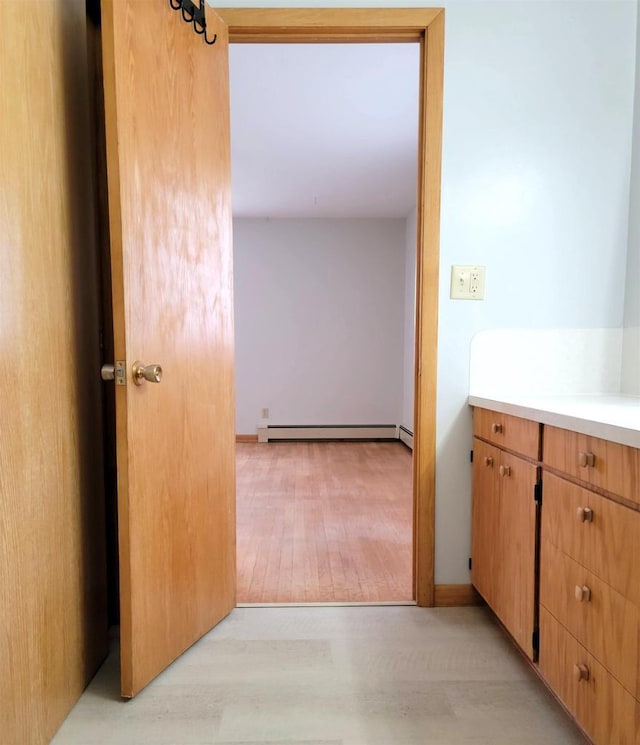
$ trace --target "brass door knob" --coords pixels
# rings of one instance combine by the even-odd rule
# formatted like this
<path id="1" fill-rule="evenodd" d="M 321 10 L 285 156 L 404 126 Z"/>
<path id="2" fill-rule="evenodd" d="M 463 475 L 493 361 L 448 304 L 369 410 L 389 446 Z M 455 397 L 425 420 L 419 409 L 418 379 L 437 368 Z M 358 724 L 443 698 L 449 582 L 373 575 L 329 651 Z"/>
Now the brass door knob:
<path id="1" fill-rule="evenodd" d="M 590 602 L 591 598 L 591 591 L 589 587 L 585 585 L 581 586 L 575 585 L 575 598 L 580 602 Z"/>
<path id="2" fill-rule="evenodd" d="M 143 365 L 143 363 L 136 361 L 133 365 L 132 370 L 133 380 L 136 385 L 140 385 L 146 381 L 153 383 L 160 383 L 162 379 L 162 368 L 159 364 Z"/>
<path id="3" fill-rule="evenodd" d="M 493 433 L 495 434 L 497 433 L 501 433 L 503 430 L 503 425 L 500 423 L 493 423 L 491 428 Z"/>
<path id="4" fill-rule="evenodd" d="M 590 673 L 588 668 L 585 664 L 580 663 L 573 665 L 573 673 L 575 680 L 579 682 L 583 680 L 588 681 L 590 677 Z"/>
<path id="5" fill-rule="evenodd" d="M 578 507 L 576 513 L 578 521 L 583 522 L 593 522 L 593 512 L 591 508 L 587 507 Z"/>
<path id="6" fill-rule="evenodd" d="M 485 466 L 490 467 L 492 467 L 494 462 L 493 457 L 489 456 L 487 456 L 484 458 L 484 462 Z"/>
<path id="7" fill-rule="evenodd" d="M 499 469 L 499 472 L 501 476 L 505 477 L 509 477 L 511 474 L 511 470 L 510 466 L 507 466 L 501 465 Z"/>

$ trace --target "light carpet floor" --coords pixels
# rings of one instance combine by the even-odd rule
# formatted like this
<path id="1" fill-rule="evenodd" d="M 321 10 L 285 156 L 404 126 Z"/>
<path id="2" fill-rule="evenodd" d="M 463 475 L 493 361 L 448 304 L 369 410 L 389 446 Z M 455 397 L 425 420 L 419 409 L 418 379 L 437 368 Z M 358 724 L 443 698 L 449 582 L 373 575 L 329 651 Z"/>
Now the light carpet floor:
<path id="1" fill-rule="evenodd" d="M 549 693 L 516 652 L 485 608 L 427 609 L 388 607 L 357 607 L 240 608 L 182 656 L 131 702 L 119 700 L 119 662 L 115 649 L 53 740 L 54 745 L 215 745 L 230 744 L 309 745 L 584 745 L 583 739 Z"/>

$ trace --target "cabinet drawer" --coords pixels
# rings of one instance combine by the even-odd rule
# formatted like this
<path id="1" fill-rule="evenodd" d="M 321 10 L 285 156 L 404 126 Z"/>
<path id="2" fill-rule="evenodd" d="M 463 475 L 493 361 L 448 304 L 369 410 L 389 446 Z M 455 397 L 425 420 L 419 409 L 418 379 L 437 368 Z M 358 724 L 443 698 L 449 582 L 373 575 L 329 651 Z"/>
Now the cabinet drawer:
<path id="1" fill-rule="evenodd" d="M 640 620 L 640 609 L 546 540 L 541 547 L 540 588 L 540 603 L 633 695 L 640 699 L 640 658 L 639 654 Z"/>
<path id="2" fill-rule="evenodd" d="M 639 709 L 638 703 L 585 649 L 545 608 L 540 608 L 540 651 L 539 666 L 542 674 L 570 710 L 596 745 L 640 745 Z M 583 666 L 584 679 L 578 679 L 579 666 Z"/>
<path id="3" fill-rule="evenodd" d="M 540 438 L 539 437 L 540 427 L 538 423 L 525 419 L 491 411 L 486 409 L 474 408 L 474 435 L 503 447 L 537 460 L 540 454 L 539 449 Z"/>
<path id="4" fill-rule="evenodd" d="M 640 607 L 640 513 L 616 503 L 549 473 L 544 473 L 541 538 L 548 541 L 582 565 L 634 604 Z"/>
<path id="5" fill-rule="evenodd" d="M 543 463 L 585 482 L 634 502 L 640 503 L 640 450 L 628 446 L 550 426 L 545 426 L 543 442 Z"/>

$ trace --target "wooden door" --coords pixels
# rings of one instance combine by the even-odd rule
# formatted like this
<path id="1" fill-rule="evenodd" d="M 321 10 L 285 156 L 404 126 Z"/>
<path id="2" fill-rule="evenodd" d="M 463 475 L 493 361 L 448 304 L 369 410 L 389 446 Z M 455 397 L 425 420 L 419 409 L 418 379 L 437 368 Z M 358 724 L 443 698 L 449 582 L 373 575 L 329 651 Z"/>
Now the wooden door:
<path id="1" fill-rule="evenodd" d="M 500 450 L 478 439 L 474 439 L 472 503 L 472 583 L 490 606 L 495 610 L 497 587 L 496 579 L 500 563 L 498 552 L 500 546 L 499 535 L 500 524 L 499 513 L 500 508 L 497 476 L 500 460 Z"/>
<path id="2" fill-rule="evenodd" d="M 228 36 L 225 25 L 207 8 L 209 36 L 217 32 L 217 42 L 209 47 L 165 0 L 104 0 L 103 5 L 103 50 L 115 356 L 126 368 L 126 385 L 116 385 L 122 687 L 122 696 L 131 697 L 229 612 L 235 605 L 234 333 L 233 328 L 228 70 Z M 131 371 L 135 360 L 162 365 L 163 381 L 135 386 Z"/>
<path id="3" fill-rule="evenodd" d="M 507 629 L 526 654 L 533 660 L 532 636 L 534 628 L 535 569 L 536 511 L 534 492 L 537 476 L 537 467 L 503 451 L 500 462 L 500 533 L 501 543 L 500 552 L 498 614 Z"/>
<path id="4" fill-rule="evenodd" d="M 97 253 L 93 205 L 86 17 L 85 0 L 43 0 L 38 3 L 1 0 L 0 5 L 0 89 L 3 101 L 0 122 L 0 439 L 0 743 L 42 745 L 49 742 L 107 653 L 107 622 L 105 604 L 103 483 Z"/>

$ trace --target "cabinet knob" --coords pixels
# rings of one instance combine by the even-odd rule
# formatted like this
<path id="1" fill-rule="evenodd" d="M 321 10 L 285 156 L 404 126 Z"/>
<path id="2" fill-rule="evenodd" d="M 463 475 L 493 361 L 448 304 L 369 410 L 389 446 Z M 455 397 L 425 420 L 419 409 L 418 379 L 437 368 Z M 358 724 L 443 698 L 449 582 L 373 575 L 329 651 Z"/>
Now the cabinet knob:
<path id="1" fill-rule="evenodd" d="M 492 467 L 494 462 L 494 461 L 493 457 L 489 456 L 485 456 L 484 461 L 485 466 L 490 467 Z"/>
<path id="2" fill-rule="evenodd" d="M 499 469 L 500 476 L 507 477 L 511 476 L 511 470 L 510 466 L 507 466 L 501 465 Z"/>
<path id="3" fill-rule="evenodd" d="M 579 452 L 577 459 L 578 466 L 584 468 L 589 467 L 593 467 L 595 464 L 595 457 L 594 453 L 590 452 Z"/>
<path id="4" fill-rule="evenodd" d="M 588 681 L 590 677 L 590 673 L 588 668 L 585 664 L 580 663 L 573 665 L 573 674 L 576 681 L 579 682 L 583 680 Z"/>
<path id="5" fill-rule="evenodd" d="M 503 425 L 500 423 L 493 423 L 491 427 L 491 429 L 494 434 L 501 433 L 503 432 Z"/>
<path id="6" fill-rule="evenodd" d="M 580 602 L 590 602 L 591 598 L 591 591 L 589 587 L 585 585 L 581 586 L 575 585 L 575 598 Z"/>
<path id="7" fill-rule="evenodd" d="M 578 507 L 576 513 L 578 521 L 583 522 L 593 522 L 593 512 L 591 508 L 587 507 Z"/>

